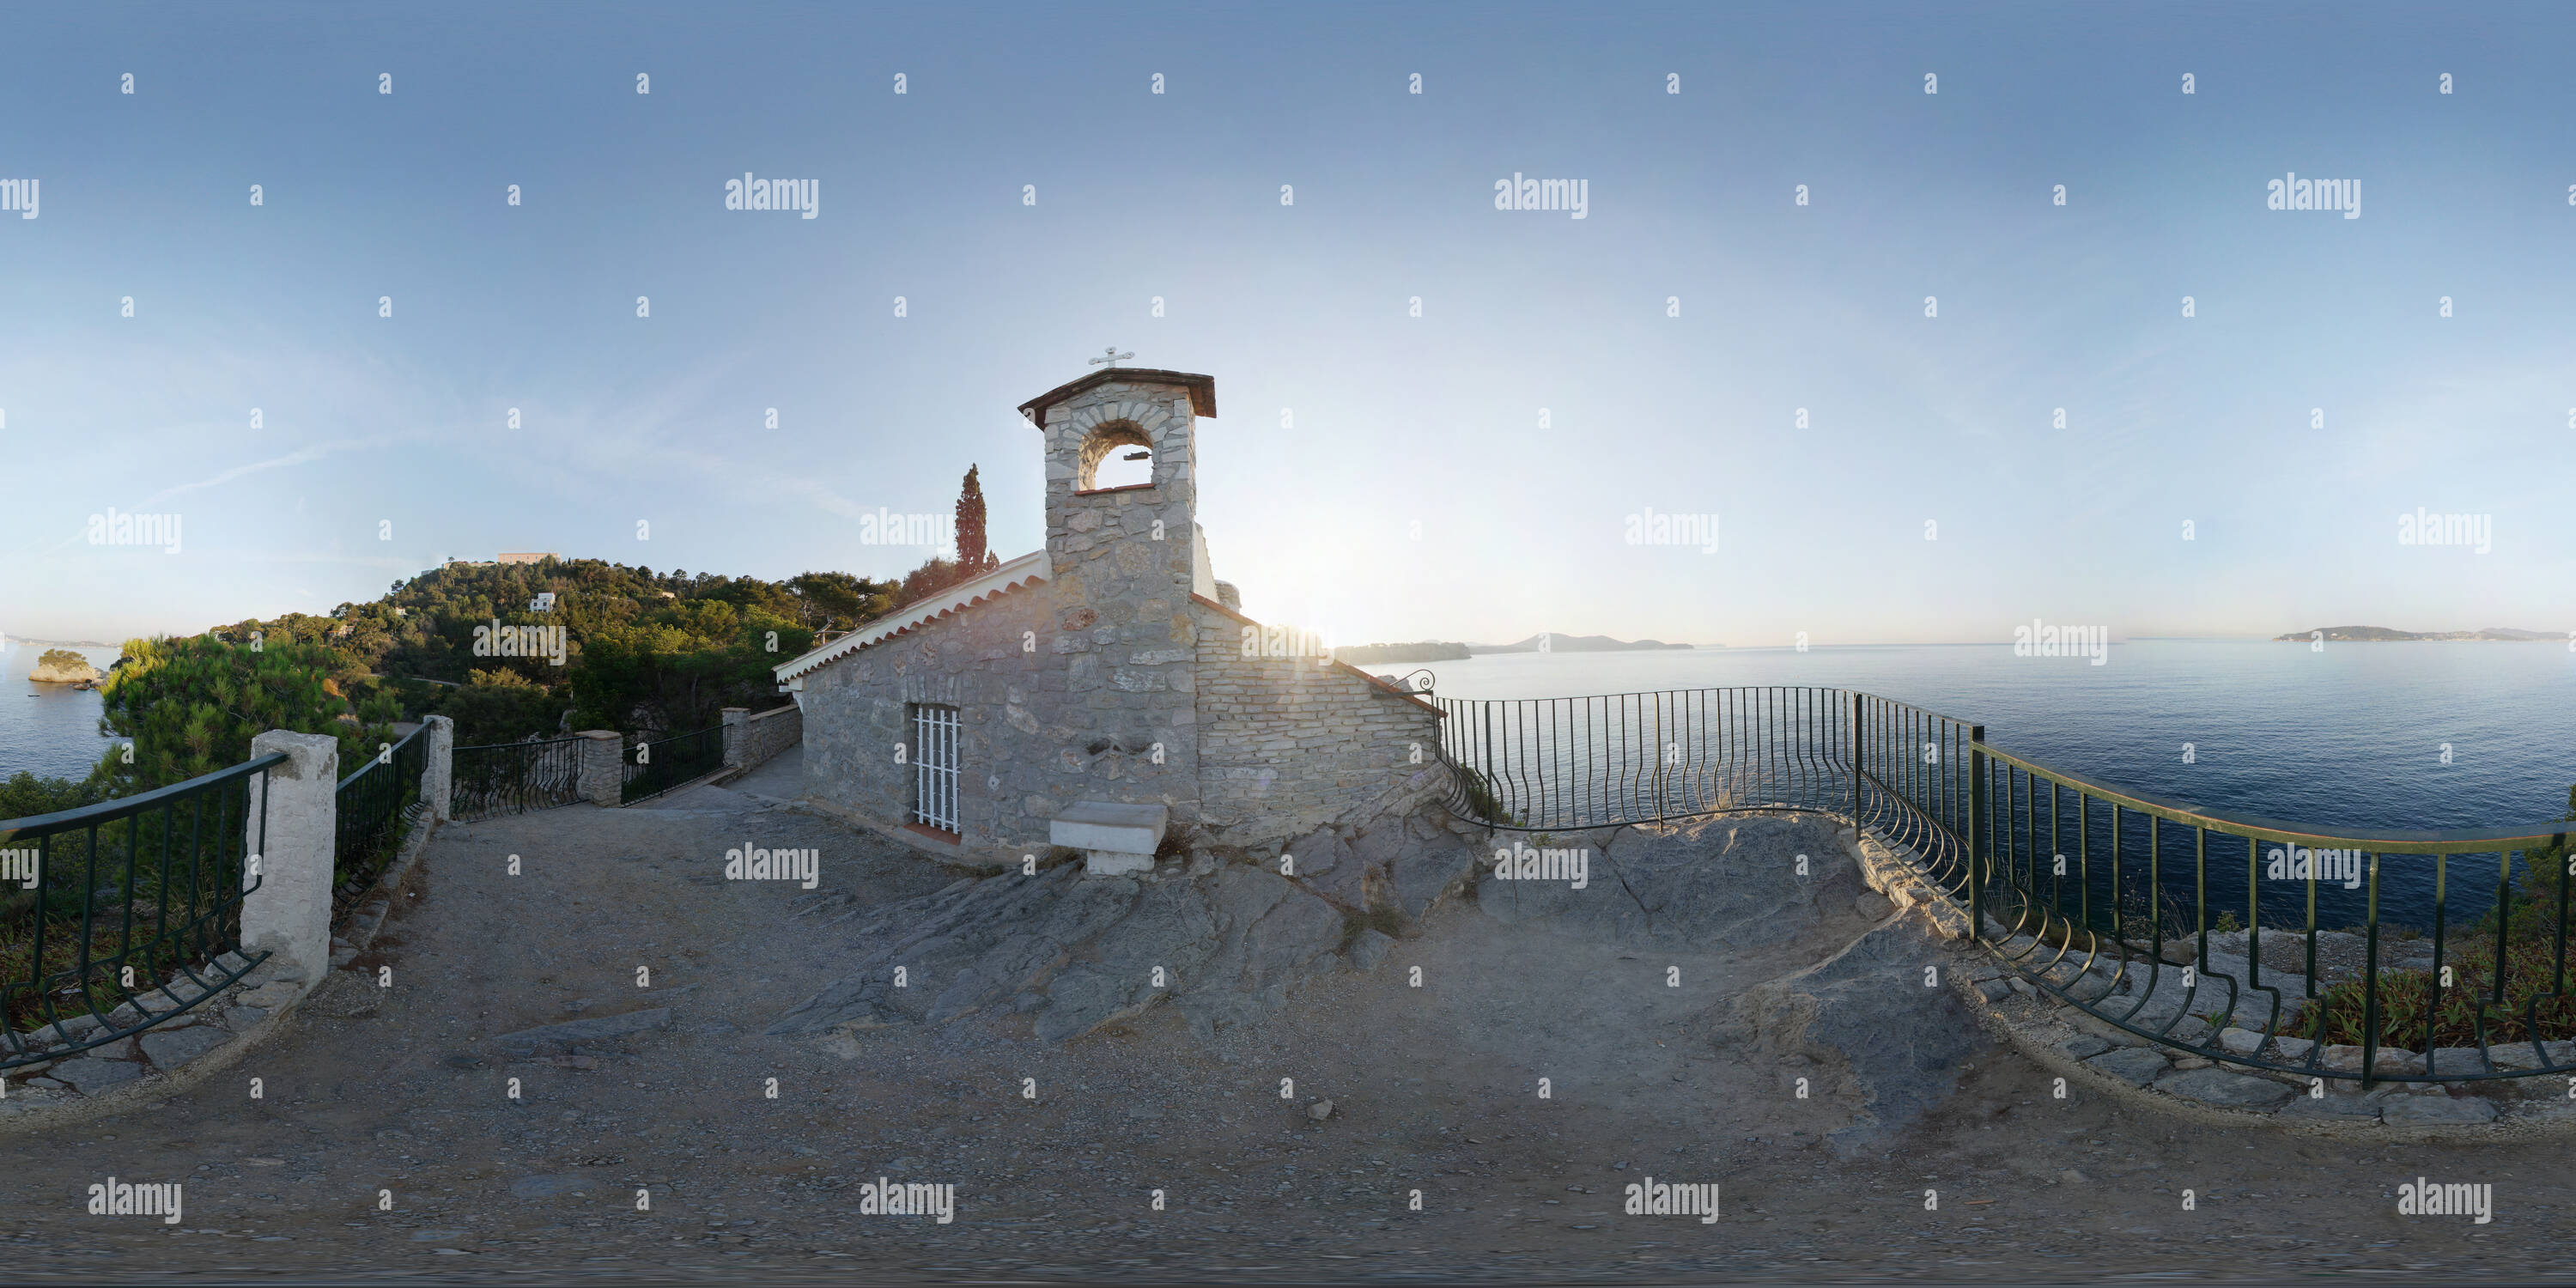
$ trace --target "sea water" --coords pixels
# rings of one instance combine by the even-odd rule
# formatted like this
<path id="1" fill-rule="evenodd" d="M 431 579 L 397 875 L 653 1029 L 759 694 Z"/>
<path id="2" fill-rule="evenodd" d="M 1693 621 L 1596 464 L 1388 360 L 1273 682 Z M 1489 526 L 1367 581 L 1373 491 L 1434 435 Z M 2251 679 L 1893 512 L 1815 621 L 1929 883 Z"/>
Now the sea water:
<path id="1" fill-rule="evenodd" d="M 0 646 L 0 780 L 23 770 L 47 777 L 84 778 L 113 743 L 97 731 L 103 695 L 63 684 L 35 683 L 27 678 L 45 651 L 63 646 L 10 639 Z M 73 648 L 104 674 L 120 654 L 120 648 Z"/>
<path id="2" fill-rule="evenodd" d="M 2281 821 L 2325 832 L 2523 827 L 2544 830 L 2565 812 L 2576 773 L 2576 656 L 2563 641 L 2334 643 L 2153 639 L 2113 643 L 2100 667 L 2082 658 L 2017 657 L 2009 645 L 1910 645 L 1490 655 L 1428 664 L 1443 699 L 1564 697 L 1710 687 L 1796 685 L 1857 689 L 1984 725 L 1989 744 L 2104 786 L 2228 815 Z M 2496 859 L 2453 860 L 2445 882 L 2452 925 L 2492 905 Z M 2383 907 L 2429 908 L 2434 874 L 2430 860 L 2392 856 L 2383 863 Z M 2243 907 L 2244 842 L 2211 840 L 2212 906 Z M 2361 921 L 2367 891 L 2321 893 L 2320 920 L 2337 926 Z M 2166 890 L 2190 848 L 2190 829 L 2165 827 Z M 2292 894 L 2304 915 L 2305 883 L 2264 882 L 2265 919 Z M 1367 669 L 1392 676 L 1422 668 L 1391 664 Z M 2127 861 L 2140 864 L 2144 846 L 2132 839 Z"/>

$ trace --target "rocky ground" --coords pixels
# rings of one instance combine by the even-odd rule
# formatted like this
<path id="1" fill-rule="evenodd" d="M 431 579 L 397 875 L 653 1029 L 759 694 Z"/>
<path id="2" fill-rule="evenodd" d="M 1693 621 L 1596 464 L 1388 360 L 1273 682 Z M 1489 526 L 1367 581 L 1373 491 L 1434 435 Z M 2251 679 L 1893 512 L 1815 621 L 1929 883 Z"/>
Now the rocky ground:
<path id="1" fill-rule="evenodd" d="M 2576 1257 L 2562 1144 L 2411 1145 L 2377 1125 L 2347 1139 L 2278 1128 L 2211 1129 L 2078 1084 L 2059 1100 L 2052 1072 L 1988 1043 L 1964 1017 L 1974 964 L 1861 886 L 1843 842 L 1822 822 L 1756 817 L 1591 839 L 1587 887 L 1479 877 L 1377 947 L 1345 926 L 1331 953 L 1303 958 L 1283 1008 L 1199 1026 L 1181 1004 L 1152 1004 L 1057 1043 L 1016 999 L 941 1020 L 897 1006 L 870 1027 L 772 1027 L 837 988 L 914 921 L 867 929 L 889 910 L 929 908 L 958 878 L 881 839 L 776 807 L 760 779 L 625 811 L 580 807 L 442 829 L 371 947 L 236 1066 L 152 1107 L 6 1143 L 0 1218 L 11 1279 L 916 1279 L 1323 1280 L 2283 1278 L 2294 1274 L 2562 1278 Z M 2494 1221 L 2397 1215 L 2396 1185 L 2417 1178 L 2493 1185 Z M 1645 1179 L 1723 1184 L 1720 1219 L 1624 1214 L 1622 1188 Z M 725 850 L 746 845 L 821 851 L 819 886 L 723 880 Z M 862 1215 L 859 1186 L 878 1177 L 955 1186 L 955 1219 Z M 184 1183 L 181 1220 L 87 1215 L 85 1194 L 109 1180 Z M 1184 864 L 1132 896 L 1207 888 Z"/>

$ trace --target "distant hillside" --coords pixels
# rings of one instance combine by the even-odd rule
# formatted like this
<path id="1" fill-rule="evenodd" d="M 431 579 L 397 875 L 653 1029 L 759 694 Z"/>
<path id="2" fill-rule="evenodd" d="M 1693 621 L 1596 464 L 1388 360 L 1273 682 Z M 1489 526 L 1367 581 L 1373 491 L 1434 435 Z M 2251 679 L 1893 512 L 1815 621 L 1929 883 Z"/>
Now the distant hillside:
<path id="1" fill-rule="evenodd" d="M 782 581 L 626 566 L 596 559 L 547 557 L 536 563 L 450 563 L 393 584 L 382 599 L 340 604 L 326 616 L 297 613 L 215 627 L 205 633 L 234 644 L 294 642 L 329 649 L 345 664 L 332 678 L 355 700 L 380 690 L 398 700 L 404 718 L 444 713 L 457 721 L 460 746 L 587 728 L 682 731 L 715 725 L 727 705 L 761 709 L 779 702 L 770 667 L 809 648 L 818 628 L 850 628 L 891 607 L 896 587 L 839 572 L 810 572 Z M 495 627 L 543 627 L 535 652 L 509 644 Z"/>
<path id="2" fill-rule="evenodd" d="M 1350 665 L 1359 666 L 1455 660 L 1463 660 L 1472 656 L 1468 646 L 1460 643 L 1428 641 L 1407 643 L 1378 643 L 1337 648 L 1333 653 L 1335 660 Z"/>
<path id="3" fill-rule="evenodd" d="M 2291 633 L 2274 637 L 2276 642 L 2310 642 L 2320 630 L 2325 640 L 2360 642 L 2471 640 L 2515 642 L 2552 641 L 2564 638 L 2561 634 L 2506 628 L 2487 628 L 2475 631 L 2433 632 L 2411 632 L 2376 626 L 2338 626 Z"/>
<path id="4" fill-rule="evenodd" d="M 1687 643 L 1665 643 L 1657 640 L 1621 641 L 1605 636 L 1552 634 L 1544 636 L 1535 635 L 1519 642 L 1503 645 L 1467 645 L 1470 654 L 1518 653 L 1539 652 L 1542 638 L 1547 639 L 1549 652 L 1592 652 L 1683 649 L 1695 647 Z"/>

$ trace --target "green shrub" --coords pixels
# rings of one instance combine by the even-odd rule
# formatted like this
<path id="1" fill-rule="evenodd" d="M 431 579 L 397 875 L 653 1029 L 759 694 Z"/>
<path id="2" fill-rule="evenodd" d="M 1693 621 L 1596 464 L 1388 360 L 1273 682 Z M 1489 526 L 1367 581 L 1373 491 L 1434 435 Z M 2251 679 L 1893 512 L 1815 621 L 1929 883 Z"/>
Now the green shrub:
<path id="1" fill-rule="evenodd" d="M 2524 870 L 2514 873 L 2497 907 L 2463 933 L 2445 940 L 2442 963 L 2452 971 L 2452 986 L 2441 990 L 2437 1009 L 2433 973 L 2426 970 L 2383 971 L 2378 976 L 2379 1043 L 2418 1051 L 2425 1045 L 2427 1014 L 2431 1014 L 2433 1046 L 2475 1046 L 2482 1026 L 2487 1042 L 2576 1038 L 2576 996 L 2556 996 L 2559 897 L 2567 877 L 2568 847 L 2563 844 L 2526 853 Z M 2359 1044 L 2367 1028 L 2364 981 L 2353 978 L 2321 991 L 2299 1033 L 2330 1043 Z M 2488 1000 L 2494 990 L 2499 929 L 2505 925 L 2505 990 L 2501 1005 Z M 2576 788 L 2571 788 L 2565 821 L 2576 822 Z M 2416 939 L 2421 933 L 2406 927 L 2397 938 Z M 2537 1016 L 2536 1034 L 2526 1014 Z"/>
<path id="2" fill-rule="evenodd" d="M 1464 797 L 1465 806 L 1473 816 L 1495 826 L 1508 827 L 1517 826 L 1517 819 L 1503 807 L 1486 775 L 1470 766 L 1460 765 L 1452 767 Z"/>
<path id="3" fill-rule="evenodd" d="M 450 688 L 431 688 L 438 696 L 430 711 L 450 718 L 456 723 L 455 738 L 458 746 L 472 746 L 522 740 L 530 735 L 553 736 L 561 731 L 567 703 L 550 690 L 532 683 L 513 670 L 475 670 L 466 686 Z"/>
<path id="4" fill-rule="evenodd" d="M 334 736 L 340 742 L 340 763 L 345 773 L 394 736 L 385 726 L 396 707 L 390 695 L 371 691 L 355 706 L 343 691 L 344 678 L 356 683 L 364 674 L 336 649 L 316 644 L 264 641 L 258 646 L 236 645 L 208 635 L 188 638 L 128 641 L 125 661 L 103 686 L 102 732 L 132 740 L 132 756 L 115 749 L 103 758 L 95 776 L 113 796 L 135 794 L 239 764 L 249 759 L 251 738 L 269 729 Z"/>
<path id="5" fill-rule="evenodd" d="M 95 779 L 81 780 L 39 777 L 27 771 L 19 771 L 0 783 L 0 821 L 53 813 L 97 803 L 107 797 L 104 783 Z"/>

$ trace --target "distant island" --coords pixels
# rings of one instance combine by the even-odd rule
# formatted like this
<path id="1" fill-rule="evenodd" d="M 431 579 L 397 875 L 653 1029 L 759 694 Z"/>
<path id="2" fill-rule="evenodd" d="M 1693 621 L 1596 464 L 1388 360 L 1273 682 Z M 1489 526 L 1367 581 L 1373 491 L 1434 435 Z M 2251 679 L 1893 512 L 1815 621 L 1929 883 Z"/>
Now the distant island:
<path id="1" fill-rule="evenodd" d="M 1429 641 L 1406 643 L 1375 643 L 1364 645 L 1339 647 L 1333 650 L 1334 659 L 1347 665 L 1360 666 L 1457 660 L 1464 660 L 1471 656 L 1469 646 L 1458 643 Z"/>
<path id="2" fill-rule="evenodd" d="M 80 654 L 66 649 L 49 649 L 42 654 L 28 676 L 33 682 L 91 684 L 103 678 L 102 674 Z"/>
<path id="3" fill-rule="evenodd" d="M 1599 652 L 1614 651 L 1692 649 L 1693 645 L 1686 643 L 1667 643 L 1651 639 L 1629 642 L 1598 635 L 1538 634 L 1516 643 L 1501 645 L 1467 645 L 1469 652 L 1475 655 L 1502 653 L 1525 653 L 1541 651 L 1541 641 L 1546 640 L 1548 652 Z"/>
<path id="4" fill-rule="evenodd" d="M 2275 642 L 2311 642 L 2321 633 L 2325 640 L 2361 642 L 2471 640 L 2517 642 L 2554 641 L 2565 637 L 2560 634 L 2507 628 L 2487 628 L 2475 631 L 2431 632 L 2410 632 L 2375 626 L 2337 626 L 2290 633 L 2274 637 Z"/>

